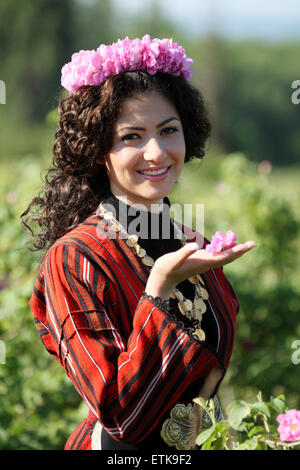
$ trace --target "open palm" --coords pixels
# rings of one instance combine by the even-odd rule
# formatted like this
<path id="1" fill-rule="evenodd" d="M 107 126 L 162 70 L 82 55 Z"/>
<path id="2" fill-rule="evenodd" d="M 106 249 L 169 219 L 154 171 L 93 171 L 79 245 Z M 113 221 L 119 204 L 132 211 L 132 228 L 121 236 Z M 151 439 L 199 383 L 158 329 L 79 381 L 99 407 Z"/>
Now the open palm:
<path id="1" fill-rule="evenodd" d="M 158 258 L 155 262 L 153 269 L 169 286 L 173 286 L 189 278 L 198 274 L 201 274 L 213 268 L 217 268 L 232 262 L 242 256 L 256 246 L 256 242 L 249 241 L 244 243 L 236 245 L 232 247 L 217 253 L 210 253 L 203 249 L 199 249 L 195 243 L 189 243 L 180 249 L 176 251 L 168 253 Z"/>

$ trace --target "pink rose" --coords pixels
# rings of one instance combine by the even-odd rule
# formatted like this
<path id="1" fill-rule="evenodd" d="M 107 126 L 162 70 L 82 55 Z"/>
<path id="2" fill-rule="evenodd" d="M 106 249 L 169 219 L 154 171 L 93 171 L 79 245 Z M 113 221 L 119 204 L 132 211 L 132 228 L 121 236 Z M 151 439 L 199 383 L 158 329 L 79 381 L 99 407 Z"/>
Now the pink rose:
<path id="1" fill-rule="evenodd" d="M 281 441 L 295 441 L 300 439 L 300 411 L 295 409 L 291 409 L 284 414 L 279 414 L 277 417 L 277 421 L 280 423 L 277 429 L 279 433 Z"/>
<path id="2" fill-rule="evenodd" d="M 230 248 L 236 244 L 237 236 L 233 231 L 230 230 L 226 232 L 226 235 L 221 232 L 217 232 L 212 236 L 211 243 L 207 245 L 206 246 L 206 251 L 211 253 L 215 253 L 223 251 L 221 250 Z"/>
<path id="3" fill-rule="evenodd" d="M 151 39 L 149 35 L 145 35 L 141 40 L 137 38 L 131 41 L 127 36 L 124 40 L 117 39 L 119 41 L 110 45 L 101 44 L 96 50 L 82 50 L 72 55 L 71 61 L 63 66 L 61 81 L 63 87 L 67 89 L 70 93 L 74 93 L 81 85 L 98 85 L 111 75 L 134 70 L 141 70 L 146 71 L 150 74 L 154 74 L 158 72 L 168 73 L 182 77 L 189 82 L 193 71 L 190 66 L 194 62 L 190 57 L 186 56 L 184 48 L 171 40 L 173 39 Z"/>
<path id="4" fill-rule="evenodd" d="M 101 79 L 101 62 L 97 56 L 97 52 L 93 50 L 81 50 L 81 51 L 72 55 L 72 61 L 64 66 L 62 69 L 62 84 L 71 94 L 78 88 L 83 85 L 96 85 Z"/>

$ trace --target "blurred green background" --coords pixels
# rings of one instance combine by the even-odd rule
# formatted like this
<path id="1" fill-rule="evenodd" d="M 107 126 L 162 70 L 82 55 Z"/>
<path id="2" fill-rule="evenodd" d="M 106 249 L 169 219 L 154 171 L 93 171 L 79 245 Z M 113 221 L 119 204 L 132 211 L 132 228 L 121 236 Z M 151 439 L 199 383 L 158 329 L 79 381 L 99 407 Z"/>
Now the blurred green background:
<path id="1" fill-rule="evenodd" d="M 296 40 L 267 41 L 251 39 L 227 40 L 214 32 L 203 36 L 191 35 L 176 26 L 161 9 L 161 2 L 145 2 L 145 8 L 124 16 L 110 0 L 77 1 L 73 0 L 33 0 L 22 2 L 15 0 L 2 0 L 0 4 L 0 79 L 6 84 L 6 104 L 0 104 L 0 227 L 1 231 L 0 288 L 0 449 L 62 449 L 68 436 L 87 414 L 87 409 L 62 369 L 44 350 L 34 325 L 28 303 L 39 264 L 39 254 L 28 251 L 29 235 L 24 232 L 18 217 L 41 188 L 41 181 L 52 160 L 52 148 L 57 122 L 56 104 L 64 95 L 60 86 L 60 69 L 74 51 L 95 48 L 101 43 L 111 42 L 127 35 L 132 38 L 146 33 L 159 37 L 172 37 L 183 45 L 195 62 L 192 83 L 203 90 L 213 125 L 213 131 L 205 160 L 188 163 L 170 197 L 172 202 L 205 204 L 205 236 L 209 238 L 216 231 L 235 230 L 240 240 L 255 239 L 259 245 L 255 250 L 224 269 L 240 299 L 237 338 L 231 364 L 222 389 L 221 399 L 225 403 L 235 398 L 252 399 L 260 389 L 265 399 L 283 392 L 290 407 L 300 407 L 299 384 L 300 365 L 292 363 L 293 342 L 300 339 L 300 266 L 299 259 L 300 195 L 299 183 L 300 171 L 300 107 L 291 102 L 292 82 L 300 78 L 299 62 L 300 42 Z"/>

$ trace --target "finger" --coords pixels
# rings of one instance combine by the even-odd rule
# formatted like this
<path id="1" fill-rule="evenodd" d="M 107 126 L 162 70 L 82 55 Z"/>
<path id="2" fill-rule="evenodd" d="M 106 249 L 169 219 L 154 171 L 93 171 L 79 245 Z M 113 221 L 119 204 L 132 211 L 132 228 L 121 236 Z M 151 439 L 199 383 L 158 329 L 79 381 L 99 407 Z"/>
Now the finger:
<path id="1" fill-rule="evenodd" d="M 247 241 L 247 242 L 240 244 L 236 245 L 233 247 L 223 251 L 219 253 L 219 256 L 216 256 L 216 261 L 219 261 L 222 265 L 227 264 L 237 259 L 250 250 L 257 246 L 257 243 L 253 241 Z"/>
<path id="2" fill-rule="evenodd" d="M 200 248 L 198 252 L 191 256 L 191 258 L 196 259 L 203 259 L 203 261 L 213 261 L 222 260 L 225 258 L 229 258 L 233 257 L 237 255 L 241 255 L 258 245 L 253 241 L 248 241 L 241 244 L 235 245 L 219 252 L 212 253 Z"/>
<path id="3" fill-rule="evenodd" d="M 254 241 L 246 241 L 246 242 L 236 245 L 228 249 L 221 252 L 222 254 L 229 255 L 229 256 L 232 254 L 243 254 L 243 253 L 248 251 L 257 246 L 257 243 Z"/>
<path id="4" fill-rule="evenodd" d="M 192 254 L 201 249 L 197 242 L 190 242 L 185 245 L 181 248 L 175 252 L 176 256 L 175 261 L 173 267 L 175 269 L 183 264 L 186 259 Z"/>

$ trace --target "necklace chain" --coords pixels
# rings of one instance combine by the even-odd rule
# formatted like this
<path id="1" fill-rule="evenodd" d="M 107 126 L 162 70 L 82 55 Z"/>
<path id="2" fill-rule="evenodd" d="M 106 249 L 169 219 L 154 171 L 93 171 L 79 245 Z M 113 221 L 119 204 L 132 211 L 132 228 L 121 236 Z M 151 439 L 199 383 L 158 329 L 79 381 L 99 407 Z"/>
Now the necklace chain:
<path id="1" fill-rule="evenodd" d="M 195 333 L 201 341 L 205 341 L 205 333 L 201 326 L 202 317 L 207 309 L 205 302 L 209 297 L 208 293 L 204 286 L 205 286 L 202 276 L 198 274 L 188 279 L 191 283 L 195 285 L 195 293 L 194 300 L 186 299 L 180 290 L 175 286 L 170 296 L 173 299 L 177 299 L 179 312 L 190 319 L 196 319 L 199 325 L 195 332 Z M 109 211 L 100 203 L 96 212 L 96 215 L 102 216 L 108 223 L 111 229 L 116 232 L 120 232 L 126 239 L 126 243 L 130 248 L 134 248 L 137 255 L 146 266 L 151 270 L 154 264 L 154 259 L 147 255 L 146 250 L 138 244 L 138 236 L 134 234 L 129 235 L 128 233 L 121 223 L 114 217 L 113 213 Z M 183 246 L 187 243 L 187 236 L 177 226 L 175 222 L 171 219 L 175 231 Z"/>

